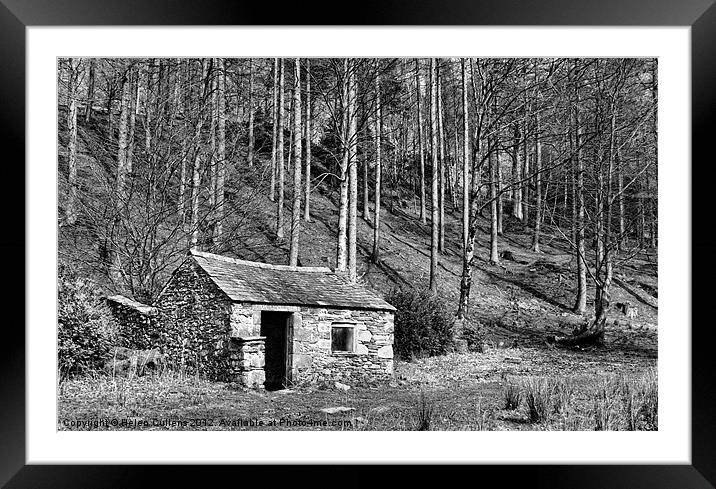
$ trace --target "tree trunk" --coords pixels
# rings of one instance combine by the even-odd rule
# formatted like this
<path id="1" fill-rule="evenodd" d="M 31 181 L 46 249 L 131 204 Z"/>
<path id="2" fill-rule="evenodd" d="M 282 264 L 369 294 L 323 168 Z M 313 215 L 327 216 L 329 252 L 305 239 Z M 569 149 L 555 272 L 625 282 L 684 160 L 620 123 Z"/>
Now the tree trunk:
<path id="1" fill-rule="evenodd" d="M 78 190 L 77 175 L 77 138 L 78 134 L 77 121 L 77 85 L 79 62 L 75 63 L 74 59 L 70 59 L 68 87 L 68 96 L 69 100 L 68 115 L 68 128 L 69 136 L 67 148 L 69 194 L 66 209 L 66 220 L 67 224 L 71 225 L 75 224 L 77 217 Z M 93 64 L 89 67 L 93 78 Z"/>
<path id="2" fill-rule="evenodd" d="M 520 135 L 519 124 L 515 123 L 514 126 L 514 146 L 512 156 L 512 170 L 513 192 L 514 197 L 513 202 L 513 216 L 519 220 L 523 220 L 522 206 L 523 188 L 523 184 L 519 183 L 522 179 L 522 166 L 519 159 Z"/>
<path id="3" fill-rule="evenodd" d="M 279 58 L 274 58 L 273 80 L 272 115 L 272 146 L 271 169 L 271 175 L 270 192 L 269 197 L 272 202 L 274 202 L 276 198 L 276 187 L 277 165 L 277 139 L 278 117 L 278 90 L 279 68 Z"/>
<path id="4" fill-rule="evenodd" d="M 225 210 L 224 194 L 226 174 L 226 146 L 225 142 L 226 136 L 225 88 L 225 66 L 223 57 L 218 60 L 217 102 L 217 159 L 216 163 L 217 167 L 216 199 L 216 215 L 215 244 L 221 247 L 223 236 L 223 225 Z"/>
<path id="5" fill-rule="evenodd" d="M 293 122 L 293 148 L 294 154 L 293 177 L 293 198 L 291 240 L 289 254 L 289 265 L 293 266 L 297 266 L 298 262 L 300 231 L 301 209 L 301 154 L 302 150 L 301 139 L 301 92 L 300 69 L 300 58 L 295 59 L 293 102 L 294 111 Z"/>
<path id="6" fill-rule="evenodd" d="M 622 251 L 626 237 L 625 214 L 625 203 L 623 194 L 624 190 L 623 172 L 621 167 L 622 161 L 619 155 L 618 149 L 616 154 L 617 160 L 616 162 L 617 178 L 618 206 L 619 216 L 618 215 L 619 223 L 619 235 L 617 241 L 617 250 Z"/>
<path id="7" fill-rule="evenodd" d="M 337 252 L 336 269 L 341 272 L 345 272 L 347 268 L 348 255 L 347 248 L 348 195 L 348 170 L 350 159 L 350 134 L 351 104 L 349 100 L 350 92 L 349 88 L 350 82 L 350 74 L 351 64 L 346 57 L 343 63 L 343 74 L 341 100 L 343 105 L 342 138 L 343 151 L 340 168 L 340 194 L 339 215 L 337 245 Z"/>
<path id="8" fill-rule="evenodd" d="M 310 58 L 306 58 L 306 103 L 305 126 L 305 146 L 306 159 L 305 182 L 305 196 L 304 219 L 307 222 L 311 222 L 310 213 L 311 178 L 312 137 L 311 130 L 311 105 L 312 101 L 311 92 L 311 81 Z"/>
<path id="9" fill-rule="evenodd" d="M 284 238 L 284 191 L 285 179 L 284 156 L 284 96 L 285 76 L 284 59 L 282 58 L 279 63 L 279 94 L 278 98 L 279 102 L 278 108 L 277 149 L 278 187 L 276 238 L 281 242 Z"/>
<path id="10" fill-rule="evenodd" d="M 500 136 L 499 132 L 496 128 L 494 138 L 494 162 L 496 167 L 495 170 L 495 181 L 497 196 L 496 194 L 497 228 L 497 236 L 503 236 L 503 217 L 502 174 L 500 162 Z M 495 98 L 495 113 L 497 113 L 497 98 Z"/>
<path id="11" fill-rule="evenodd" d="M 463 135 L 463 156 L 462 179 L 463 234 L 463 263 L 467 260 L 466 255 L 468 246 L 470 219 L 470 174 L 469 176 L 470 164 L 469 109 L 468 102 L 467 79 L 465 60 L 461 58 L 462 92 Z"/>
<path id="12" fill-rule="evenodd" d="M 136 75 L 136 71 L 132 69 L 129 77 L 130 89 L 129 122 L 127 157 L 127 173 L 131 174 L 133 170 L 134 137 L 136 124 L 136 109 L 138 97 L 138 80 Z"/>
<path id="13" fill-rule="evenodd" d="M 425 160 L 424 141 L 423 120 L 421 108 L 421 87 L 420 64 L 420 60 L 416 58 L 416 80 L 418 132 L 419 160 L 420 166 L 420 219 L 424 225 L 427 221 L 426 212 L 425 179 Z"/>
<path id="14" fill-rule="evenodd" d="M 528 177 L 530 172 L 529 165 L 529 138 L 527 137 L 528 131 L 528 122 L 527 122 L 531 112 L 531 107 L 528 106 L 525 94 L 525 117 L 522 126 L 523 152 L 522 155 L 522 169 L 521 173 L 524 180 L 522 187 L 522 218 L 525 225 L 529 225 L 529 204 L 530 190 L 529 185 L 530 179 Z"/>
<path id="15" fill-rule="evenodd" d="M 375 164 L 375 187 L 374 196 L 375 200 L 374 207 L 373 232 L 373 239 L 372 262 L 376 264 L 379 262 L 380 238 L 380 217 L 381 195 L 381 183 L 382 173 L 381 150 L 382 124 L 381 90 L 380 85 L 380 73 L 377 69 L 375 81 L 376 101 L 375 130 L 375 145 L 376 149 Z M 379 60 L 376 63 L 379 69 Z"/>
<path id="16" fill-rule="evenodd" d="M 471 208 L 468 210 L 470 222 L 467 244 L 464 251 L 463 258 L 463 263 L 460 287 L 460 296 L 457 315 L 458 320 L 464 320 L 469 312 L 469 299 L 472 281 L 472 269 L 478 225 L 478 202 L 477 195 L 473 195 L 471 201 Z"/>
<path id="17" fill-rule="evenodd" d="M 575 188 L 576 216 L 575 225 L 577 273 L 577 294 L 573 311 L 578 314 L 582 314 L 586 311 L 587 291 L 586 260 L 585 247 L 585 209 L 584 186 L 584 165 L 582 145 L 582 128 L 580 127 L 579 110 L 579 93 L 578 80 L 574 80 L 574 104 L 572 110 L 572 131 L 575 141 L 575 152 L 574 156 L 576 169 L 575 172 L 576 181 Z M 577 65 L 575 59 L 575 70 Z"/>
<path id="18" fill-rule="evenodd" d="M 349 167 L 349 204 L 348 227 L 348 275 L 351 282 L 357 282 L 357 209 L 358 199 L 357 190 L 358 186 L 357 159 L 357 82 L 354 70 L 352 70 L 349 78 L 350 82 L 350 117 L 349 146 L 350 150 Z"/>
<path id="19" fill-rule="evenodd" d="M 362 178 L 363 182 L 362 205 L 362 216 L 364 220 L 370 224 L 369 197 L 369 166 L 368 159 L 364 154 L 362 157 L 362 171 L 363 175 Z"/>
<path id="20" fill-rule="evenodd" d="M 497 187 L 496 183 L 497 177 L 497 166 L 492 148 L 488 145 L 489 178 L 490 178 L 489 186 L 490 192 L 490 221 L 491 225 L 490 242 L 490 263 L 495 264 L 499 264 L 498 238 L 498 218 Z"/>
<path id="21" fill-rule="evenodd" d="M 439 154 L 439 228 L 438 253 L 445 253 L 445 248 L 445 172 L 446 163 L 445 160 L 445 138 L 443 112 L 443 105 L 442 88 L 440 68 L 438 66 L 437 71 L 437 99 L 438 122 Z"/>
<path id="22" fill-rule="evenodd" d="M 85 110 L 85 119 L 87 124 L 91 121 L 92 111 L 92 107 L 94 103 L 94 97 L 96 78 L 96 62 L 95 58 L 90 58 L 88 86 L 86 107 Z"/>
<path id="23" fill-rule="evenodd" d="M 145 111 L 145 150 L 148 155 L 151 150 L 151 144 L 152 140 L 151 133 L 151 126 L 153 119 L 155 106 L 150 96 L 153 95 L 155 100 L 160 96 L 155 93 L 157 89 L 157 79 L 154 77 L 157 72 L 157 60 L 152 58 L 147 67 L 147 97 Z"/>
<path id="24" fill-rule="evenodd" d="M 192 248 L 198 246 L 199 236 L 199 200 L 200 192 L 202 155 L 201 144 L 201 134 L 204 121 L 204 105 L 206 101 L 209 70 L 209 62 L 207 58 L 202 59 L 202 72 L 201 85 L 203 88 L 197 101 L 197 122 L 195 126 L 194 143 L 197 147 L 194 153 L 194 159 L 192 171 L 192 186 L 191 199 L 192 207 L 191 230 L 191 239 L 190 244 Z"/>
<path id="25" fill-rule="evenodd" d="M 430 58 L 430 89 L 431 93 L 430 102 L 430 124 L 431 142 L 432 170 L 432 182 L 431 202 L 432 208 L 431 231 L 431 254 L 430 277 L 429 290 L 434 293 L 437 293 L 438 242 L 439 238 L 438 219 L 438 143 L 437 139 L 438 135 L 437 106 L 437 64 L 435 58 Z"/>
<path id="26" fill-rule="evenodd" d="M 122 92 L 120 112 L 117 162 L 118 160 L 116 187 L 117 209 L 118 215 L 122 214 L 125 207 L 128 203 L 126 194 L 128 174 L 130 170 L 128 166 L 129 140 L 129 131 L 130 119 L 129 115 L 132 95 L 131 72 L 129 68 L 123 77 L 122 86 Z"/>
<path id="27" fill-rule="evenodd" d="M 535 116 L 535 142 L 536 146 L 535 151 L 535 220 L 532 245 L 532 251 L 539 253 L 540 251 L 539 244 L 541 228 L 542 212 L 542 179 L 541 175 L 542 161 L 542 143 L 540 137 L 540 127 L 539 112 Z"/>
<path id="28" fill-rule="evenodd" d="M 117 172 L 115 196 L 116 203 L 114 232 L 118 234 L 122 233 L 122 225 L 128 212 L 129 204 L 129 196 L 127 190 L 128 170 L 129 116 L 132 95 L 131 72 L 131 66 L 125 73 L 122 81 L 119 128 L 117 162 Z M 120 250 L 115 246 L 112 250 L 112 267 L 110 273 L 115 284 L 119 283 L 122 279 L 122 262 L 120 256 Z M 121 237 L 116 235 L 114 240 L 116 244 L 121 241 Z"/>
<path id="29" fill-rule="evenodd" d="M 248 135 L 248 143 L 247 158 L 249 168 L 253 167 L 255 139 L 254 138 L 254 99 L 253 95 L 254 89 L 254 72 L 252 60 L 253 59 L 249 58 L 249 102 L 248 106 L 249 110 Z"/>
<path id="30" fill-rule="evenodd" d="M 183 132 L 184 136 L 182 139 L 180 180 L 178 202 L 178 212 L 179 218 L 183 225 L 185 221 L 185 203 L 188 147 L 187 141 L 188 123 L 187 124 L 189 105 L 189 98 L 186 92 L 186 87 L 188 87 L 188 81 L 187 62 L 185 58 L 180 61 L 183 86 L 185 87 L 185 91 L 183 95 Z"/>
<path id="31" fill-rule="evenodd" d="M 210 134 L 211 148 L 209 165 L 210 171 L 209 180 L 209 232 L 209 237 L 212 243 L 215 243 L 216 233 L 216 216 L 217 186 L 218 168 L 217 157 L 218 95 L 217 58 L 212 58 L 211 77 L 211 105 Z"/>

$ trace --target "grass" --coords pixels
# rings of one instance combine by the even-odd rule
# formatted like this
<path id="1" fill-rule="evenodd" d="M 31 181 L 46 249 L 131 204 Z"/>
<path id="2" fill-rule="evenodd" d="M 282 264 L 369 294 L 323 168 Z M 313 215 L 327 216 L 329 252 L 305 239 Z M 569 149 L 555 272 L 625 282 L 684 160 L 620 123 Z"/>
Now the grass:
<path id="1" fill-rule="evenodd" d="M 511 381 L 509 381 L 504 388 L 504 400 L 505 398 L 504 406 L 506 410 L 515 410 L 519 407 L 521 399 L 521 391 L 518 385 Z"/>
<path id="2" fill-rule="evenodd" d="M 66 380 L 58 386 L 58 429 L 241 430 L 359 430 L 364 431 L 539 430 L 653 430 L 658 428 L 658 398 L 656 368 L 638 374 L 549 376 L 511 376 L 507 382 L 492 381 L 453 383 L 446 386 L 433 383 L 406 382 L 378 387 L 355 387 L 346 392 L 336 389 L 319 389 L 307 386 L 274 392 L 251 391 L 229 384 L 211 382 L 197 377 L 181 375 L 171 371 L 147 376 L 126 378 L 97 375 Z M 326 415 L 321 408 L 343 406 L 354 409 L 342 413 Z"/>
<path id="3" fill-rule="evenodd" d="M 529 422 L 533 423 L 541 423 L 547 420 L 551 394 L 551 386 L 548 379 L 539 377 L 528 377 L 523 384 L 523 389 L 525 393 L 525 399 L 528 409 Z"/>

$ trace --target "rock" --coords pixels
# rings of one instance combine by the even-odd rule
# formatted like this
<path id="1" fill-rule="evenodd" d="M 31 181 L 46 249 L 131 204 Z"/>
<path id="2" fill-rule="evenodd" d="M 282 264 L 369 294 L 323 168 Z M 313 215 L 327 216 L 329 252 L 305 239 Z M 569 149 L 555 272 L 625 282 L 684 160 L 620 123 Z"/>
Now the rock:
<path id="1" fill-rule="evenodd" d="M 379 414 L 384 413 L 390 410 L 390 407 L 388 406 L 376 406 L 378 407 L 371 408 L 370 411 L 372 413 Z"/>
<path id="2" fill-rule="evenodd" d="M 377 352 L 377 356 L 380 358 L 393 358 L 393 352 L 392 345 L 386 345 L 380 348 L 379 348 Z"/>
<path id="3" fill-rule="evenodd" d="M 338 406 L 337 407 L 333 407 L 323 408 L 319 410 L 327 414 L 334 414 L 354 411 L 356 409 L 352 407 Z"/>
<path id="4" fill-rule="evenodd" d="M 334 385 L 337 389 L 342 390 L 345 392 L 346 392 L 351 388 L 350 386 L 337 381 L 334 384 Z"/>
<path id="5" fill-rule="evenodd" d="M 372 334 L 370 331 L 366 330 L 358 330 L 358 332 L 357 336 L 359 341 L 365 342 L 369 342 L 372 338 Z"/>
<path id="6" fill-rule="evenodd" d="M 463 339 L 458 339 L 454 341 L 454 348 L 456 353 L 468 353 L 469 349 L 467 340 Z"/>
<path id="7" fill-rule="evenodd" d="M 505 357 L 504 360 L 504 362 L 518 364 L 516 363 L 521 363 L 522 359 L 518 357 Z"/>
<path id="8" fill-rule="evenodd" d="M 506 260 L 511 261 L 515 261 L 515 258 L 512 252 L 508 250 L 505 250 L 500 253 L 500 257 Z"/>
<path id="9" fill-rule="evenodd" d="M 165 358 L 158 349 L 142 350 L 138 350 L 122 347 L 115 347 L 110 350 L 110 355 L 105 364 L 105 370 L 110 374 L 123 376 L 132 374 L 139 375 L 144 375 L 148 371 L 158 370 L 164 367 Z"/>

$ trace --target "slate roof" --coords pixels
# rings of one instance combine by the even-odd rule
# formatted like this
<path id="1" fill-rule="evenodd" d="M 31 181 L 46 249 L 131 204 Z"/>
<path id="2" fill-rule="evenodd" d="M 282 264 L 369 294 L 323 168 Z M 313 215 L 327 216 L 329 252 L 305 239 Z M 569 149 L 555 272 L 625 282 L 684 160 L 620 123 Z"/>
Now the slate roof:
<path id="1" fill-rule="evenodd" d="M 350 283 L 347 279 L 325 267 L 296 267 L 281 265 L 274 265 L 235 259 L 191 249 L 190 254 L 195 261 L 210 277 L 217 286 L 233 301 L 263 304 L 327 307 L 336 307 L 352 309 L 366 309 L 395 311 L 394 307 L 375 294 L 357 284 Z"/>

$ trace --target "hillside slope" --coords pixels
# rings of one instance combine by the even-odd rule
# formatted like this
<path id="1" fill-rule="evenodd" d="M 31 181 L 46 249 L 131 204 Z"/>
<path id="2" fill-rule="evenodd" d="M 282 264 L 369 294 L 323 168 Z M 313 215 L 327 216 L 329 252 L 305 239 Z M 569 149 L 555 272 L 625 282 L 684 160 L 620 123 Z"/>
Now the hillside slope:
<path id="1" fill-rule="evenodd" d="M 568 334 L 583 318 L 569 312 L 575 293 L 575 264 L 567 244 L 551 226 L 543 225 L 542 253 L 530 252 L 531 230 L 515 219 L 505 216 L 505 235 L 499 239 L 500 252 L 511 250 L 514 260 L 506 260 L 499 266 L 489 265 L 489 222 L 482 217 L 478 234 L 469 320 L 482 323 L 490 343 L 524 346 L 544 346 L 546 334 Z M 359 217 L 357 238 L 358 256 L 358 276 L 361 283 L 383 295 L 396 287 L 427 287 L 429 279 L 430 224 L 421 225 L 416 206 L 396 201 L 392 211 L 388 207 L 388 197 L 383 198 L 385 205 L 381 210 L 381 258 L 379 264 L 372 264 L 368 258 L 372 249 L 373 230 L 369 222 Z M 630 302 L 638 308 L 637 318 L 629 319 L 614 309 L 606 333 L 606 348 L 653 358 L 657 356 L 657 252 L 653 250 L 634 257 L 616 271 L 617 282 L 612 290 L 612 303 Z M 276 204 L 268 199 L 268 177 L 270 170 L 270 154 L 259 152 L 256 166 L 252 169 L 245 168 L 244 141 L 239 137 L 230 161 L 229 179 L 249 197 L 249 217 L 241 222 L 241 238 L 225 243 L 220 250 L 212 250 L 245 259 L 279 264 L 288 262 L 288 239 L 281 243 L 274 240 Z M 338 215 L 338 193 L 330 179 L 316 178 L 328 171 L 315 156 L 313 179 L 323 182 L 312 191 L 311 222 L 301 222 L 300 264 L 304 266 L 335 266 L 335 252 Z M 461 214 L 448 203 L 446 209 L 446 252 L 439 257 L 438 293 L 451 310 L 456 310 L 462 269 L 461 248 Z M 111 150 L 98 157 L 95 141 L 101 137 L 97 130 L 102 124 L 81 127 L 79 150 L 79 176 L 89 190 L 112 171 Z M 60 232 L 59 255 L 70 259 L 93 248 L 92 238 L 80 222 L 74 229 Z M 67 176 L 61 112 L 58 175 L 61 217 Z M 286 190 L 286 225 L 288 230 L 290 221 L 291 183 Z M 112 288 L 102 277 L 93 277 L 99 283 Z"/>

